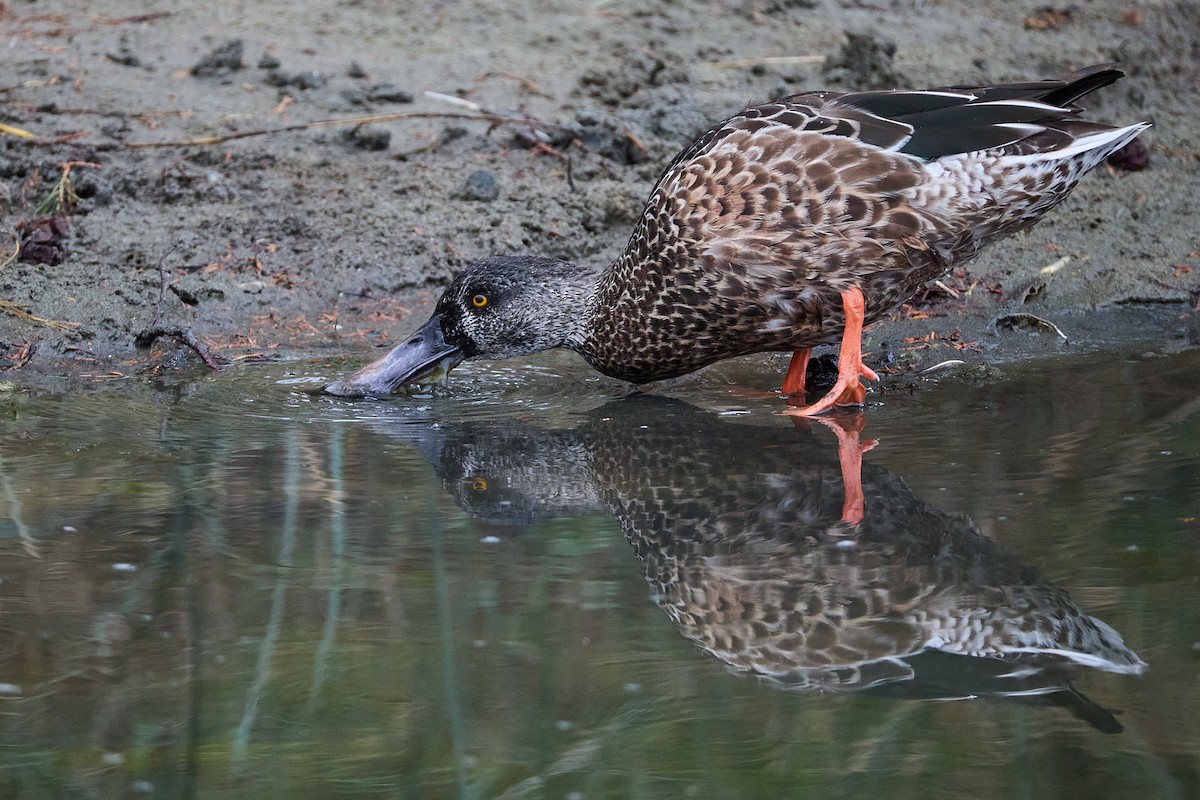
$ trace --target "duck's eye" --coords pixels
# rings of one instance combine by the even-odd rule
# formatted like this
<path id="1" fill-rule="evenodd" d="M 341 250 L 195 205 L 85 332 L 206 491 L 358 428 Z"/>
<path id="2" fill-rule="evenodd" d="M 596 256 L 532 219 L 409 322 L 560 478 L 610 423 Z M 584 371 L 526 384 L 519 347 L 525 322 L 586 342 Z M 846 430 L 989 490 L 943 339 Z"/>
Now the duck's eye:
<path id="1" fill-rule="evenodd" d="M 471 299 L 472 305 L 477 308 L 484 308 L 488 303 L 488 297 L 483 294 L 476 294 Z"/>
<path id="2" fill-rule="evenodd" d="M 488 489 L 488 484 L 486 479 L 482 477 L 474 477 L 471 481 L 471 489 L 478 492 L 485 491 Z"/>

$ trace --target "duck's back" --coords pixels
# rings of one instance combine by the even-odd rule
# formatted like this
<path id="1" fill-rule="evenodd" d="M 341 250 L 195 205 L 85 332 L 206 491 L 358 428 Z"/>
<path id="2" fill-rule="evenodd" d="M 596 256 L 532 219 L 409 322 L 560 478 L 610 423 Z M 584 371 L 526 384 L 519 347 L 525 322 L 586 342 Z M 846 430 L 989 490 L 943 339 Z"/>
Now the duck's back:
<path id="1" fill-rule="evenodd" d="M 638 383 L 672 377 L 738 354 L 796 349 L 835 341 L 843 326 L 839 292 L 852 287 L 863 289 L 868 323 L 956 264 L 975 255 L 988 241 L 1026 228 L 1069 193 L 1081 176 L 1146 127 L 1113 128 L 1076 119 L 1075 99 L 1122 76 L 1118 70 L 1102 65 L 1059 80 L 978 88 L 951 87 L 921 91 L 801 94 L 746 109 L 711 128 L 676 157 L 659 180 L 626 247 L 602 281 L 584 355 L 603 372 Z"/>

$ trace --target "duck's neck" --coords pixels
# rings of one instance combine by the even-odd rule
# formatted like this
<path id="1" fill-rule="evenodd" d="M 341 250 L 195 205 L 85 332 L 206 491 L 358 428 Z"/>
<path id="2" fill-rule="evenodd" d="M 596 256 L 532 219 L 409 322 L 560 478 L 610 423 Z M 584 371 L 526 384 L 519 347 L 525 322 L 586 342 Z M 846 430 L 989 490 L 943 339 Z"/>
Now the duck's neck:
<path id="1" fill-rule="evenodd" d="M 590 333 L 601 306 L 601 288 L 609 270 L 580 267 L 574 273 L 562 277 L 560 285 L 554 288 L 554 295 L 565 299 L 554 311 L 547 309 L 547 313 L 552 313 L 559 317 L 560 327 L 564 334 L 560 346 L 580 353 L 587 357 Z"/>
<path id="2" fill-rule="evenodd" d="M 635 335 L 639 322 L 627 313 L 622 313 L 621 308 L 628 310 L 631 300 L 617 278 L 619 262 L 586 274 L 586 286 L 580 285 L 580 296 L 584 298 L 574 317 L 571 332 L 563 346 L 576 351 L 597 370 L 607 375 L 624 379 L 630 379 L 624 372 L 624 361 L 632 347 L 632 341 L 627 338 Z"/>

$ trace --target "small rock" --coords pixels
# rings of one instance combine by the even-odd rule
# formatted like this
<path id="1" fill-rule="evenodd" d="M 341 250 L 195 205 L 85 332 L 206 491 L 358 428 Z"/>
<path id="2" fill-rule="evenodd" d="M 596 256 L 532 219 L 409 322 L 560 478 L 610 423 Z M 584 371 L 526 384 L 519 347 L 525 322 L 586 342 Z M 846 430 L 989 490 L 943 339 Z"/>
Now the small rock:
<path id="1" fill-rule="evenodd" d="M 193 293 L 184 288 L 174 284 L 172 284 L 167 287 L 174 294 L 186 305 L 190 307 L 197 307 L 200 303 L 200 299 Z"/>
<path id="2" fill-rule="evenodd" d="M 306 236 L 309 232 L 308 227 L 303 220 L 295 216 L 290 215 L 283 218 L 279 223 L 279 231 L 290 237 L 295 238 Z"/>
<path id="3" fill-rule="evenodd" d="M 368 74 L 360 64 L 356 61 L 352 61 L 347 71 L 347 76 L 356 79 L 364 79 L 368 77 Z"/>
<path id="4" fill-rule="evenodd" d="M 121 119 L 104 123 L 100 125 L 100 132 L 105 136 L 111 139 L 119 139 L 131 131 L 131 127 L 127 119 Z"/>
<path id="5" fill-rule="evenodd" d="M 136 67 L 142 65 L 140 59 L 130 48 L 126 38 L 122 36 L 119 41 L 119 47 L 117 53 L 110 53 L 106 54 L 106 58 L 110 61 L 117 64 L 132 67 Z"/>
<path id="6" fill-rule="evenodd" d="M 263 78 L 264 83 L 270 86 L 279 87 L 287 87 L 291 82 L 291 76 L 276 69 L 271 69 Z"/>
<path id="7" fill-rule="evenodd" d="M 379 151 L 386 150 L 390 144 L 391 132 L 379 126 L 367 124 L 363 124 L 346 131 L 343 135 L 343 140 L 353 148 L 368 151 Z"/>
<path id="8" fill-rule="evenodd" d="M 291 79 L 291 84 L 302 90 L 316 89 L 325 86 L 328 82 L 329 76 L 319 71 L 312 70 L 295 74 Z"/>
<path id="9" fill-rule="evenodd" d="M 83 172 L 74 183 L 73 187 L 77 197 L 83 200 L 88 200 L 96 206 L 108 205 L 111 201 L 113 193 L 113 188 L 111 184 L 103 175 L 93 172 Z"/>
<path id="10" fill-rule="evenodd" d="M 281 87 L 293 86 L 302 90 L 321 88 L 328 83 L 329 76 L 316 70 L 292 74 L 273 69 L 267 73 L 263 80 L 268 86 Z"/>
<path id="11" fill-rule="evenodd" d="M 768 2 L 763 12 L 767 14 L 782 13 L 791 10 L 808 10 L 816 8 L 817 4 L 816 0 L 775 0 Z"/>
<path id="12" fill-rule="evenodd" d="M 204 77 L 225 75 L 243 68 L 244 42 L 240 39 L 232 39 L 224 43 L 202 58 L 191 70 L 191 74 L 196 77 Z"/>
<path id="13" fill-rule="evenodd" d="M 383 82 L 374 85 L 367 90 L 366 97 L 369 101 L 391 103 L 412 103 L 414 98 L 412 94 L 402 90 L 390 83 Z"/>
<path id="14" fill-rule="evenodd" d="M 586 110 L 579 113 L 576 118 L 577 125 L 569 130 L 552 131 L 549 143 L 553 146 L 562 146 L 570 142 L 571 138 L 577 138 L 590 149 L 619 164 L 628 165 L 644 162 L 647 158 L 647 152 L 638 145 L 620 119 L 607 114 L 602 114 Z"/>
<path id="15" fill-rule="evenodd" d="M 281 65 L 280 59 L 268 52 L 264 52 L 256 64 L 259 69 L 273 70 L 278 69 Z"/>
<path id="16" fill-rule="evenodd" d="M 477 170 L 468 176 L 462 195 L 464 199 L 487 202 L 496 200 L 499 195 L 499 186 L 494 175 L 486 170 Z"/>
<path id="17" fill-rule="evenodd" d="M 1150 165 L 1150 156 L 1148 148 L 1139 137 L 1130 142 L 1109 156 L 1106 160 L 1108 164 L 1117 169 L 1129 172 L 1142 171 Z"/>
<path id="18" fill-rule="evenodd" d="M 380 83 L 366 88 L 354 88 L 343 90 L 340 95 L 351 105 L 364 105 L 370 102 L 393 103 L 413 103 L 413 95 L 396 87 L 390 83 Z"/>
<path id="19" fill-rule="evenodd" d="M 847 32 L 846 41 L 838 54 L 829 58 L 823 69 L 824 76 L 829 81 L 858 89 L 889 89 L 907 86 L 908 82 L 894 67 L 896 44 L 894 40 L 875 32 Z"/>
<path id="20" fill-rule="evenodd" d="M 44 217 L 17 224 L 17 228 L 20 236 L 20 261 L 54 266 L 63 262 L 67 254 L 67 241 L 70 231 L 70 221 L 64 217 Z"/>

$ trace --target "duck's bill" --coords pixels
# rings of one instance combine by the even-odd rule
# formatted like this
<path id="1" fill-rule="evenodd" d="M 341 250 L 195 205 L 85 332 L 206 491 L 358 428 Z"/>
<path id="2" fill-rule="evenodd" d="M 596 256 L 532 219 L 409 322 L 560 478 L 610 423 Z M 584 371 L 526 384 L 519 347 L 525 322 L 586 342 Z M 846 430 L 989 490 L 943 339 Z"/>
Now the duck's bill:
<path id="1" fill-rule="evenodd" d="M 440 314 L 435 314 L 405 341 L 380 358 L 347 377 L 335 381 L 324 387 L 326 393 L 344 397 L 385 396 L 408 384 L 426 383 L 443 378 L 464 359 L 464 354 L 460 348 L 446 342 L 442 334 Z"/>

